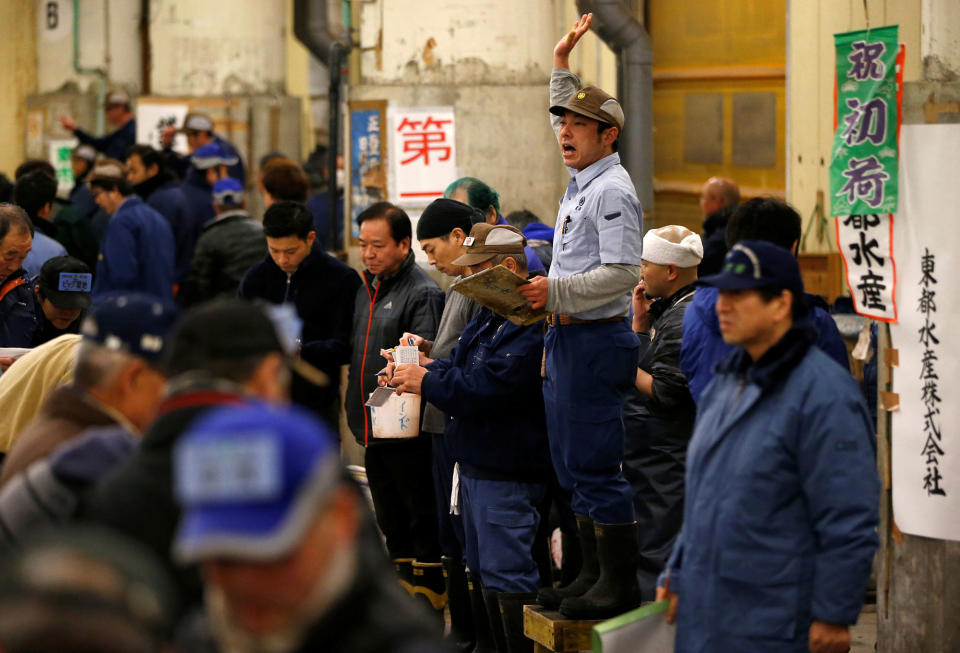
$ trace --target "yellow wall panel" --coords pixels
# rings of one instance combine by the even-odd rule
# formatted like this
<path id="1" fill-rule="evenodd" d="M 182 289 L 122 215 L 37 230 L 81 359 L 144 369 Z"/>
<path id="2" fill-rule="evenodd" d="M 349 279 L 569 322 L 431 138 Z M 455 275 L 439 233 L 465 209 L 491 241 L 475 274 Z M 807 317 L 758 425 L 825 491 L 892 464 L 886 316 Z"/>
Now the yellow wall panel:
<path id="1" fill-rule="evenodd" d="M 0 69 L 0 87 L 5 95 L 0 105 L 0 132 L 3 136 L 0 152 L 0 170 L 12 178 L 14 170 L 24 158 L 26 121 L 26 96 L 36 90 L 36 41 L 37 25 L 35 17 L 36 3 L 22 0 L 0 2 L 0 23 L 6 27 L 6 37 L 0 40 L 0 61 L 4 62 Z"/>
<path id="2" fill-rule="evenodd" d="M 677 67 L 762 64 L 782 64 L 785 60 L 785 27 L 786 0 L 728 0 L 724 2 L 706 2 L 702 0 L 650 0 L 650 30 L 653 41 L 655 67 Z"/>

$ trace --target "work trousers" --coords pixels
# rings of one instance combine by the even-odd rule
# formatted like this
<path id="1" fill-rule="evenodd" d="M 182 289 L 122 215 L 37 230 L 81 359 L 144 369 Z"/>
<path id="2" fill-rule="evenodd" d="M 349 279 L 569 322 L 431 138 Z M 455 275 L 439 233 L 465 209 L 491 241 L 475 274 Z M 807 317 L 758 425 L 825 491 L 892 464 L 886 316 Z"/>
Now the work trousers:
<path id="1" fill-rule="evenodd" d="M 591 323 L 549 327 L 545 336 L 546 377 L 543 386 L 550 450 L 558 481 L 562 487 L 572 492 L 572 506 L 575 513 L 589 516 L 596 522 L 611 524 L 630 523 L 635 520 L 632 489 L 622 473 L 623 431 L 621 409 L 624 393 L 635 383 L 639 345 L 635 335 L 624 320 L 620 322 Z"/>
<path id="2" fill-rule="evenodd" d="M 432 470 L 431 437 L 422 437 L 378 443 L 365 449 L 365 465 L 369 488 L 372 496 L 377 523 L 386 541 L 386 546 L 391 558 L 412 558 L 426 562 L 439 562 L 440 558 Z"/>
<path id="3" fill-rule="evenodd" d="M 432 435 L 432 459 L 435 500 L 437 512 L 440 549 L 443 555 L 463 562 L 464 536 L 462 516 L 450 514 L 450 502 L 452 490 L 452 480 L 455 461 L 447 453 L 442 435 Z"/>
<path id="4" fill-rule="evenodd" d="M 460 498 L 465 538 L 465 553 L 469 569 L 479 575 L 485 589 L 497 592 L 520 593 L 537 591 L 540 585 L 540 574 L 532 553 L 540 519 L 537 507 L 546 495 L 546 484 L 542 483 L 474 479 L 460 475 Z"/>

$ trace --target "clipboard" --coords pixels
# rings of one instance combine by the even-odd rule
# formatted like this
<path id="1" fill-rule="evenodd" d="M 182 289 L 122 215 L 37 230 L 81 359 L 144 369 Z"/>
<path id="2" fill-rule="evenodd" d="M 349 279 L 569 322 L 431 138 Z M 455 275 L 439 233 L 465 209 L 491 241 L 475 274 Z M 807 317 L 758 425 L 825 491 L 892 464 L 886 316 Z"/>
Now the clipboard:
<path id="1" fill-rule="evenodd" d="M 592 636 L 594 653 L 673 653 L 676 627 L 666 622 L 665 614 L 669 606 L 669 598 L 656 602 L 648 603 L 634 610 L 594 626 Z"/>
<path id="2" fill-rule="evenodd" d="M 450 286 L 455 290 L 518 325 L 527 326 L 544 319 L 548 314 L 544 309 L 534 310 L 525 299 L 515 289 L 530 282 L 500 264 L 464 278 Z"/>

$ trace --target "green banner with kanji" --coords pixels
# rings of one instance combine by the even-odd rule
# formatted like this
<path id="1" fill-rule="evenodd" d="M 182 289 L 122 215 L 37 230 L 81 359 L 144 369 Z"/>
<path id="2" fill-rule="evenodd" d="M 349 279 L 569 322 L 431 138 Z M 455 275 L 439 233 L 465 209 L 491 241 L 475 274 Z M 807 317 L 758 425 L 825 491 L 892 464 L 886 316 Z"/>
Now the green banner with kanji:
<path id="1" fill-rule="evenodd" d="M 898 25 L 835 35 L 836 62 L 836 127 L 830 170 L 831 215 L 838 216 L 896 212 L 898 200 L 898 128 L 899 120 L 897 58 L 898 52 Z"/>

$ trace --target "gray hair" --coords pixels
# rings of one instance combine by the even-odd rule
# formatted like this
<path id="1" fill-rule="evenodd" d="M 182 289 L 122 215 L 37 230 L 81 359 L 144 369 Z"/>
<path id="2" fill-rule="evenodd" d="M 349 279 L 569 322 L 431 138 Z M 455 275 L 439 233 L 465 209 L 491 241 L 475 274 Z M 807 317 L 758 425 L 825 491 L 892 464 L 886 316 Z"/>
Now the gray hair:
<path id="1" fill-rule="evenodd" d="M 100 346 L 96 343 L 86 339 L 82 339 L 78 348 L 76 362 L 74 378 L 74 385 L 86 389 L 91 389 L 108 385 L 117 375 L 124 368 L 136 358 L 132 354 L 122 351 L 111 350 Z"/>

